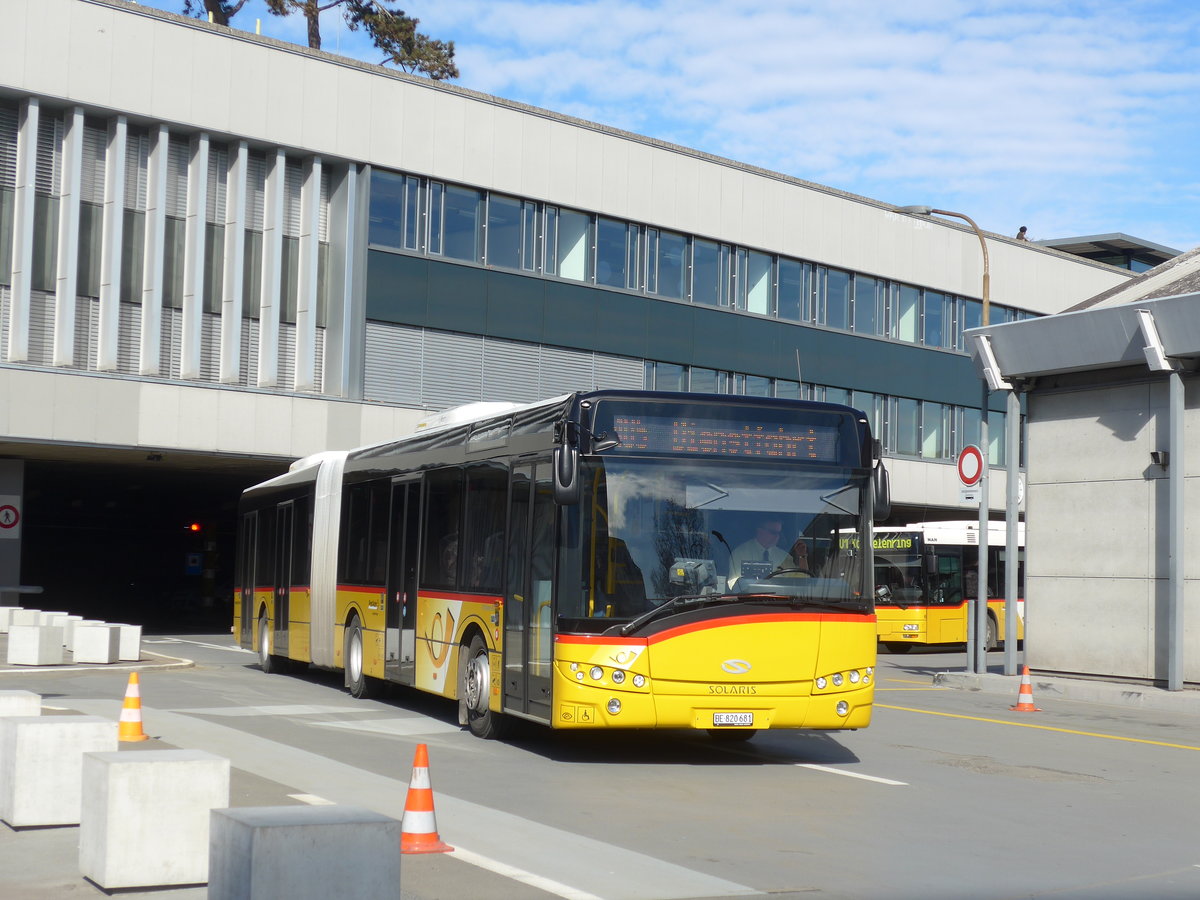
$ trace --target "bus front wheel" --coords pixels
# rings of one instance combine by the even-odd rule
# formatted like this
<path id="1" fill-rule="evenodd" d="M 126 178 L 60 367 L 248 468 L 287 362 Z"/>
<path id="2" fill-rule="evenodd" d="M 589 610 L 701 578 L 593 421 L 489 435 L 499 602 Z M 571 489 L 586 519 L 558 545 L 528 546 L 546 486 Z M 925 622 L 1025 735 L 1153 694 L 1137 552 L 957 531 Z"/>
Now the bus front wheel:
<path id="1" fill-rule="evenodd" d="M 460 665 L 460 701 L 464 706 L 466 722 L 471 732 L 478 737 L 485 739 L 494 739 L 502 736 L 506 719 L 489 708 L 489 699 L 491 678 L 488 651 L 484 639 L 477 633 L 461 651 L 466 653 L 465 659 Z"/>
<path id="2" fill-rule="evenodd" d="M 344 652 L 345 678 L 346 686 L 353 697 L 360 699 L 369 697 L 372 692 L 371 681 L 364 671 L 364 649 L 363 632 L 360 621 L 354 617 L 346 629 Z"/>
<path id="3" fill-rule="evenodd" d="M 998 649 L 998 629 L 996 620 L 989 615 L 987 619 L 985 643 L 985 650 L 990 651 Z"/>

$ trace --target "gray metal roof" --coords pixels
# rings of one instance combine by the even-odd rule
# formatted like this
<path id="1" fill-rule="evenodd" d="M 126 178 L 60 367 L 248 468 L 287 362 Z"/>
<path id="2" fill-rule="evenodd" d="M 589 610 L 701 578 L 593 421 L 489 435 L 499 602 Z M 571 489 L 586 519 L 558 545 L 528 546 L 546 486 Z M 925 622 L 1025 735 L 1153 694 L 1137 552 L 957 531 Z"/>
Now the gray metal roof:
<path id="1" fill-rule="evenodd" d="M 1137 310 L 1151 310 L 1167 358 L 1194 359 L 1200 357 L 1200 285 L 1188 293 L 1156 299 L 1134 298 L 1118 305 L 1102 305 L 1019 322 L 968 330 L 965 336 L 988 335 L 1002 375 L 1005 379 L 1034 377 L 1053 374 L 1134 366 L 1146 367 L 1145 344 L 1138 322 Z M 1191 255 L 1196 259 L 1195 269 L 1200 270 L 1200 256 L 1194 250 Z M 1200 274 L 1194 270 L 1188 281 Z"/>
<path id="2" fill-rule="evenodd" d="M 1163 261 L 1180 255 L 1182 251 L 1118 232 L 1105 234 L 1039 240 L 1034 243 L 1077 255 L 1084 255 L 1094 253 L 1129 253 Z"/>

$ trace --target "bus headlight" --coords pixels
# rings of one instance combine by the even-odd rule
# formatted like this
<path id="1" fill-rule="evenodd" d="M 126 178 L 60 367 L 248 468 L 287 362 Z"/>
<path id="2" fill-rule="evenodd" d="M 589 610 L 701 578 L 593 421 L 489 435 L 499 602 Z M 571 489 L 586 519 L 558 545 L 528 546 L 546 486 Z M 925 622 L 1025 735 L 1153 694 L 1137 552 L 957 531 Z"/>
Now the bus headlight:
<path id="1" fill-rule="evenodd" d="M 835 673 L 832 677 L 832 682 L 834 686 L 841 686 L 843 683 L 843 677 L 842 673 Z"/>
<path id="2" fill-rule="evenodd" d="M 849 704 L 843 700 L 837 702 L 836 709 L 836 713 L 840 716 L 844 716 L 848 715 L 849 709 Z"/>
<path id="3" fill-rule="evenodd" d="M 824 689 L 827 685 L 827 678 L 823 677 L 818 677 L 815 681 L 816 687 L 819 689 Z"/>
<path id="4" fill-rule="evenodd" d="M 577 681 L 583 681 L 585 676 L 582 671 L 576 671 L 575 674 Z"/>
<path id="5" fill-rule="evenodd" d="M 609 714 L 616 715 L 620 713 L 621 709 L 621 701 L 617 698 L 611 698 L 608 702 L 606 707 Z"/>
<path id="6" fill-rule="evenodd" d="M 849 679 L 852 684 L 857 684 L 860 680 L 860 673 L 856 670 L 851 670 L 849 673 Z"/>
<path id="7" fill-rule="evenodd" d="M 589 674 L 593 680 L 601 680 L 603 676 L 603 668 L 599 666 L 593 666 L 590 670 Z"/>
<path id="8" fill-rule="evenodd" d="M 645 686 L 646 680 L 644 676 L 640 674 L 635 674 L 632 680 L 633 686 L 637 688 L 641 688 Z"/>
<path id="9" fill-rule="evenodd" d="M 615 684 L 623 684 L 626 678 L 626 673 L 622 670 L 617 669 L 612 672 L 612 679 Z"/>

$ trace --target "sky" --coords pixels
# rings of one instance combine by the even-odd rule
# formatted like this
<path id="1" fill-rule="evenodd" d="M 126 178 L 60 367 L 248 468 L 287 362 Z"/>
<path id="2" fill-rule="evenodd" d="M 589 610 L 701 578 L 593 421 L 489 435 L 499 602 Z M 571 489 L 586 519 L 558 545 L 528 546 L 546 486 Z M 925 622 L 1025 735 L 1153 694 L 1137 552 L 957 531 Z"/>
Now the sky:
<path id="1" fill-rule="evenodd" d="M 528 0 L 405 0 L 399 4 L 433 38 L 454 41 L 463 87 L 644 135 L 896 205 L 927 205 L 967 214 L 987 231 L 1013 235 L 1024 224 L 1032 240 L 1121 232 L 1182 251 L 1200 243 L 1200 5 L 1170 0 L 995 0 Z M 303 17 L 270 17 L 262 0 L 250 0 L 231 25 L 284 40 L 307 44 Z M 350 32 L 335 10 L 322 19 L 323 50 L 377 63 L 380 56 L 361 33 Z M 143 5 L 180 13 L 184 0 L 142 0 Z"/>

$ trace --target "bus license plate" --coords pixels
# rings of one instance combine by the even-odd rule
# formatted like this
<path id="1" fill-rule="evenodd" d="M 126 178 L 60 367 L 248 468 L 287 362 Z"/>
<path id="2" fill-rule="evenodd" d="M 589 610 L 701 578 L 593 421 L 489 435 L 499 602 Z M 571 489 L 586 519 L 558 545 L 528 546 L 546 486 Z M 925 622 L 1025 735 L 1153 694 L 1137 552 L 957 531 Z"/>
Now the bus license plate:
<path id="1" fill-rule="evenodd" d="M 753 713 L 748 712 L 726 713 L 718 713 L 713 713 L 713 726 L 753 726 Z"/>

